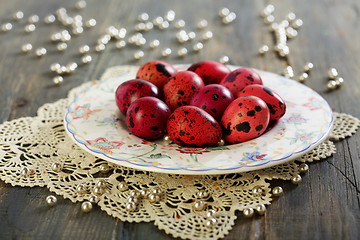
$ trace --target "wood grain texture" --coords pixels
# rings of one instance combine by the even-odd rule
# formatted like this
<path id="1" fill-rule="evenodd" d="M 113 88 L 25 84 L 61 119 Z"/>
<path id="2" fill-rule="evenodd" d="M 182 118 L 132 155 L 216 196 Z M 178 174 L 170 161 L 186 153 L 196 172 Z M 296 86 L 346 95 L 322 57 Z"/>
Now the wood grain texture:
<path id="1" fill-rule="evenodd" d="M 184 19 L 187 23 L 186 30 L 198 32 L 194 25 L 201 19 L 207 19 L 215 37 L 205 44 L 205 49 L 197 54 L 190 53 L 184 59 L 173 56 L 167 59 L 170 63 L 189 63 L 202 60 L 217 60 L 224 55 L 228 55 L 234 65 L 249 66 L 274 72 L 281 73 L 286 63 L 271 51 L 262 57 L 257 54 L 257 49 L 263 44 L 274 45 L 274 39 L 258 14 L 269 2 L 276 6 L 275 17 L 282 20 L 290 10 L 305 21 L 296 39 L 289 41 L 291 53 L 288 59 L 298 75 L 307 61 L 313 62 L 315 66 L 307 85 L 321 94 L 329 103 L 335 111 L 348 113 L 360 118 L 360 2 L 356 0 L 283 1 L 279 0 L 267 1 L 236 0 L 218 1 L 193 0 L 175 1 L 146 1 L 88 0 L 86 9 L 79 12 L 74 10 L 75 0 L 27 0 L 0 0 L 0 24 L 11 20 L 12 14 L 18 10 L 24 11 L 26 18 L 37 13 L 41 18 L 61 7 L 66 7 L 71 14 L 80 13 L 85 20 L 94 17 L 98 23 L 96 27 L 72 39 L 67 50 L 60 54 L 55 49 L 55 45 L 49 41 L 50 34 L 63 28 L 60 24 L 48 25 L 39 23 L 35 32 L 31 34 L 24 33 L 25 20 L 14 24 L 13 30 L 7 33 L 0 33 L 0 122 L 26 116 L 34 116 L 41 105 L 66 97 L 68 91 L 81 83 L 99 78 L 106 68 L 117 65 L 140 64 L 150 60 L 160 58 L 160 50 L 145 50 L 146 56 L 139 63 L 132 59 L 137 47 L 127 47 L 118 51 L 112 43 L 102 54 L 92 54 L 93 60 L 89 65 L 79 68 L 74 74 L 66 76 L 63 84 L 59 88 L 52 85 L 53 74 L 48 69 L 53 61 L 65 64 L 71 61 L 80 61 L 79 47 L 83 44 L 94 46 L 98 37 L 105 33 L 105 28 L 111 25 L 126 27 L 129 31 L 133 26 L 139 13 L 148 12 L 151 18 L 162 15 L 169 9 L 176 10 L 176 19 Z M 303 176 L 302 184 L 296 185 L 281 181 L 276 183 L 284 188 L 286 194 L 273 202 L 264 216 L 245 219 L 240 212 L 234 228 L 225 239 L 360 239 L 360 207 L 360 133 L 336 144 L 338 153 L 324 161 L 310 165 L 310 172 Z M 45 188 L 28 188 L 12 187 L 0 181 L 0 239 L 173 239 L 151 223 L 126 223 L 113 218 L 96 208 L 89 214 L 81 213 L 80 203 L 74 204 L 58 196 L 59 204 L 50 210 L 45 203 L 45 197 L 51 193 Z M 175 38 L 175 29 L 163 30 L 154 30 L 145 34 L 148 41 L 157 38 L 161 43 L 161 48 L 170 47 L 175 51 L 180 47 Z M 331 67 L 336 67 L 346 83 L 341 89 L 331 92 L 326 91 L 327 70 Z M 20 53 L 21 45 L 28 41 L 36 48 L 42 46 L 48 47 L 48 54 L 42 58 L 35 57 L 33 52 L 27 55 Z M 224 6 L 237 13 L 237 19 L 233 24 L 223 25 L 216 14 Z"/>

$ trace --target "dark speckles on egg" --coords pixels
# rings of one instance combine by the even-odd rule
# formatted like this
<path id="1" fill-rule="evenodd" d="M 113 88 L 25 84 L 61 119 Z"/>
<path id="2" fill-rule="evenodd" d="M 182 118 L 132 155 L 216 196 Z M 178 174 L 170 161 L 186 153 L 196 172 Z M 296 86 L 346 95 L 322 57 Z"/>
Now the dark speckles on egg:
<path id="1" fill-rule="evenodd" d="M 238 124 L 235 126 L 237 131 L 242 132 L 248 133 L 249 132 L 251 128 L 249 122 L 244 122 L 239 124 Z"/>
<path id="2" fill-rule="evenodd" d="M 251 110 L 247 112 L 247 116 L 255 116 L 255 111 L 253 110 Z"/>

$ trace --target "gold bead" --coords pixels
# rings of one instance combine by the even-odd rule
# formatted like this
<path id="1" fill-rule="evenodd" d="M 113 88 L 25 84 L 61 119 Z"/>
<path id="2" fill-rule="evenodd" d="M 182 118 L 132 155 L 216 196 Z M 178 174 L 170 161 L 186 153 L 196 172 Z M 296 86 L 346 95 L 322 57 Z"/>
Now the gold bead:
<path id="1" fill-rule="evenodd" d="M 81 60 L 84 64 L 87 64 L 91 62 L 92 61 L 92 57 L 89 55 L 84 55 Z"/>
<path id="2" fill-rule="evenodd" d="M 195 194 L 196 198 L 203 199 L 205 199 L 209 197 L 209 193 L 206 191 L 200 191 Z"/>
<path id="3" fill-rule="evenodd" d="M 264 18 L 264 23 L 266 24 L 270 24 L 274 22 L 275 21 L 275 17 L 273 15 L 269 15 Z"/>
<path id="4" fill-rule="evenodd" d="M 161 189 L 157 188 L 153 188 L 152 190 L 151 188 L 151 193 L 157 195 L 161 196 L 163 193 L 163 191 Z"/>
<path id="5" fill-rule="evenodd" d="M 61 164 L 57 163 L 52 163 L 51 166 L 51 170 L 55 172 L 57 172 L 61 171 L 62 167 Z M 59 77 L 63 78 L 60 76 L 59 76 Z M 55 81 L 54 82 L 55 84 Z"/>
<path id="6" fill-rule="evenodd" d="M 328 78 L 332 80 L 336 78 L 338 75 L 338 73 L 336 69 L 334 68 L 330 68 L 328 71 Z"/>
<path id="7" fill-rule="evenodd" d="M 56 205 L 57 202 L 57 198 L 55 196 L 51 195 L 50 195 L 46 197 L 46 202 L 48 205 L 48 206 L 52 207 Z"/>
<path id="8" fill-rule="evenodd" d="M 84 45 L 79 48 L 79 52 L 82 54 L 87 53 L 90 51 L 90 47 L 88 45 Z"/>
<path id="9" fill-rule="evenodd" d="M 220 147 L 225 145 L 225 141 L 222 139 L 221 138 L 217 144 L 219 147 L 220 145 Z"/>
<path id="10" fill-rule="evenodd" d="M 200 211 L 204 210 L 205 206 L 206 208 L 206 203 L 204 201 L 200 200 L 196 200 L 193 205 L 194 210 L 196 211 Z"/>
<path id="11" fill-rule="evenodd" d="M 258 51 L 260 55 L 261 53 L 262 55 L 269 51 L 269 47 L 266 45 L 262 45 L 259 49 Z"/>
<path id="12" fill-rule="evenodd" d="M 92 192 L 96 195 L 100 196 L 100 195 L 104 194 L 105 191 L 102 187 L 96 186 L 94 188 L 93 186 Z"/>
<path id="13" fill-rule="evenodd" d="M 216 223 L 217 225 L 217 220 L 214 218 L 209 218 L 206 222 L 206 227 L 211 228 L 215 227 Z"/>
<path id="14" fill-rule="evenodd" d="M 3 32 L 7 32 L 11 30 L 13 26 L 11 23 L 6 23 L 2 24 L 1 28 Z"/>
<path id="15" fill-rule="evenodd" d="M 99 167 L 99 171 L 103 173 L 107 172 L 111 169 L 110 168 L 108 164 L 101 164 Z"/>
<path id="16" fill-rule="evenodd" d="M 208 25 L 208 24 L 207 20 L 203 19 L 201 20 L 197 23 L 197 28 L 199 29 L 203 29 L 207 27 Z"/>
<path id="17" fill-rule="evenodd" d="M 33 24 L 30 24 L 26 25 L 24 29 L 25 29 L 25 32 L 29 33 L 35 31 L 36 30 L 36 26 Z"/>
<path id="18" fill-rule="evenodd" d="M 78 184 L 75 189 L 78 194 L 82 195 L 86 193 L 87 191 L 87 190 L 86 186 L 82 184 Z"/>
<path id="19" fill-rule="evenodd" d="M 299 28 L 303 25 L 303 21 L 301 19 L 297 19 L 293 22 L 292 26 L 294 29 L 298 29 Z"/>
<path id="20" fill-rule="evenodd" d="M 206 31 L 202 36 L 202 40 L 206 41 L 211 39 L 213 37 L 213 33 L 210 31 Z"/>
<path id="21" fill-rule="evenodd" d="M 148 197 L 150 193 L 151 192 L 147 189 L 144 189 L 140 190 L 140 193 L 141 197 L 145 198 L 149 198 Z"/>
<path id="22" fill-rule="evenodd" d="M 130 212 L 135 211 L 137 207 L 137 205 L 133 202 L 127 202 L 125 206 L 125 209 Z"/>
<path id="23" fill-rule="evenodd" d="M 44 48 L 42 47 L 37 49 L 36 50 L 36 54 L 39 58 L 40 57 L 44 56 L 47 52 L 48 51 Z"/>
<path id="24" fill-rule="evenodd" d="M 25 14 L 21 11 L 18 11 L 14 13 L 13 18 L 13 19 L 17 21 L 23 19 L 24 15 Z"/>
<path id="25" fill-rule="evenodd" d="M 96 179 L 95 186 L 102 188 L 105 188 L 107 186 L 107 182 L 103 179 L 98 179 L 97 181 Z"/>
<path id="26" fill-rule="evenodd" d="M 291 182 L 294 184 L 299 184 L 300 183 L 302 179 L 300 175 L 295 175 L 291 177 Z"/>
<path id="27" fill-rule="evenodd" d="M 30 169 L 27 167 L 23 167 L 20 171 L 20 175 L 23 177 L 28 177 L 30 173 Z"/>
<path id="28" fill-rule="evenodd" d="M 266 206 L 264 204 L 260 204 L 255 207 L 256 212 L 260 215 L 264 215 L 266 211 Z"/>
<path id="29" fill-rule="evenodd" d="M 180 29 L 184 27 L 185 27 L 186 24 L 184 20 L 181 19 L 179 20 L 175 23 L 175 28 Z"/>
<path id="30" fill-rule="evenodd" d="M 173 142 L 169 136 L 168 135 L 164 135 L 163 140 L 163 144 L 166 145 L 170 145 L 172 142 L 173 144 Z"/>
<path id="31" fill-rule="evenodd" d="M 260 186 L 255 186 L 252 190 L 253 195 L 258 196 L 262 195 L 264 192 L 263 188 Z"/>
<path id="32" fill-rule="evenodd" d="M 138 204 L 140 200 L 138 199 L 140 198 L 130 196 L 127 198 L 127 202 L 132 202 L 136 204 Z"/>
<path id="33" fill-rule="evenodd" d="M 148 20 L 149 19 L 149 15 L 146 13 L 141 13 L 138 17 L 138 21 L 139 21 L 143 22 Z"/>
<path id="34" fill-rule="evenodd" d="M 336 77 L 335 80 L 337 86 L 339 86 L 343 85 L 344 81 L 345 80 L 341 77 Z"/>
<path id="35" fill-rule="evenodd" d="M 179 49 L 177 53 L 179 57 L 184 57 L 187 53 L 188 52 L 186 48 L 184 47 L 183 47 Z"/>
<path id="36" fill-rule="evenodd" d="M 282 187 L 278 186 L 274 187 L 272 190 L 272 194 L 274 197 L 278 197 L 282 195 L 283 194 L 283 190 Z"/>
<path id="37" fill-rule="evenodd" d="M 96 52 L 101 52 L 105 50 L 105 45 L 103 44 L 98 44 L 95 48 Z"/>
<path id="38" fill-rule="evenodd" d="M 229 15 L 230 11 L 228 8 L 222 8 L 219 12 L 219 16 L 223 18 Z"/>
<path id="39" fill-rule="evenodd" d="M 76 1 L 75 8 L 79 10 L 80 10 L 85 8 L 87 4 L 86 1 L 82 0 L 77 2 Z"/>
<path id="40" fill-rule="evenodd" d="M 296 14 L 292 12 L 289 12 L 286 17 L 286 21 L 287 20 L 290 22 L 294 21 L 296 18 Z"/>
<path id="41" fill-rule="evenodd" d="M 129 196 L 138 198 L 141 197 L 141 193 L 137 190 L 131 190 L 129 194 Z"/>
<path id="42" fill-rule="evenodd" d="M 298 77 L 298 81 L 301 83 L 304 83 L 308 78 L 308 74 L 305 72 L 303 73 Z"/>
<path id="43" fill-rule="evenodd" d="M 254 215 L 254 211 L 253 208 L 247 208 L 243 210 L 243 215 L 248 218 L 252 217 Z"/>
<path id="44" fill-rule="evenodd" d="M 176 15 L 174 11 L 173 10 L 169 10 L 166 14 L 164 18 L 165 20 L 170 22 L 174 21 Z"/>
<path id="45" fill-rule="evenodd" d="M 67 64 L 66 67 L 67 71 L 70 73 L 74 72 L 77 68 L 78 66 L 78 64 L 74 62 L 71 62 Z"/>
<path id="46" fill-rule="evenodd" d="M 309 72 L 313 69 L 314 66 L 313 63 L 309 62 L 307 63 L 306 63 L 304 67 L 304 71 L 308 73 Z"/>
<path id="47" fill-rule="evenodd" d="M 294 72 L 292 67 L 291 66 L 287 66 L 284 70 L 284 73 L 283 73 L 285 77 L 289 78 L 293 78 L 294 76 Z"/>
<path id="48" fill-rule="evenodd" d="M 328 90 L 333 90 L 337 88 L 337 85 L 335 80 L 330 80 L 329 82 L 328 80 L 327 87 Z"/>
<path id="49" fill-rule="evenodd" d="M 303 164 L 299 165 L 299 171 L 302 173 L 304 173 L 308 171 L 309 170 L 309 166 L 305 163 L 301 163 Z"/>
<path id="50" fill-rule="evenodd" d="M 144 52 L 141 50 L 139 50 L 135 52 L 134 55 L 134 59 L 139 60 L 144 57 Z"/>
<path id="51" fill-rule="evenodd" d="M 56 19 L 54 15 L 50 14 L 52 15 L 49 15 L 44 18 L 44 22 L 47 24 L 49 24 L 54 23 Z"/>
<path id="52" fill-rule="evenodd" d="M 63 42 L 59 43 L 58 43 L 56 47 L 58 51 L 62 52 L 63 51 L 67 49 L 67 44 Z"/>
<path id="53" fill-rule="evenodd" d="M 152 203 L 156 203 L 160 201 L 160 196 L 152 193 L 151 192 L 148 196 L 148 198 L 151 204 Z"/>
<path id="54" fill-rule="evenodd" d="M 32 24 L 39 22 L 39 16 L 37 15 L 33 15 L 28 18 L 28 22 Z"/>
<path id="55" fill-rule="evenodd" d="M 196 52 L 198 52 L 203 49 L 204 45 L 202 44 L 204 43 L 198 42 L 194 45 L 193 46 L 193 50 Z"/>
<path id="56" fill-rule="evenodd" d="M 230 60 L 228 56 L 224 56 L 220 58 L 219 61 L 220 63 L 224 64 L 229 63 Z"/>
<path id="57" fill-rule="evenodd" d="M 116 43 L 116 48 L 120 49 L 126 46 L 126 41 L 122 40 L 118 41 Z"/>
<path id="58" fill-rule="evenodd" d="M 150 42 L 150 46 L 152 49 L 157 48 L 160 44 L 159 40 L 154 40 Z"/>
<path id="59" fill-rule="evenodd" d="M 97 25 L 95 24 L 97 23 L 96 20 L 92 18 L 93 19 L 89 19 L 88 21 L 86 21 L 85 25 L 87 28 L 91 28 Z"/>
<path id="60" fill-rule="evenodd" d="M 168 28 L 170 25 L 168 21 L 163 21 L 161 24 L 160 22 L 159 29 L 163 30 Z"/>
<path id="61" fill-rule="evenodd" d="M 23 47 L 21 49 L 23 53 L 27 53 L 31 51 L 32 49 L 32 44 L 28 43 L 25 44 L 21 46 Z"/>
<path id="62" fill-rule="evenodd" d="M 97 204 L 99 201 L 99 197 L 95 195 L 90 195 L 88 199 L 89 202 L 93 204 Z"/>
<path id="63" fill-rule="evenodd" d="M 213 209 L 211 209 L 207 211 L 206 216 L 206 217 L 211 218 L 215 217 L 216 215 L 216 211 Z"/>
<path id="64" fill-rule="evenodd" d="M 81 208 L 84 213 L 87 213 L 91 211 L 93 207 L 92 203 L 90 201 L 86 201 L 81 204 Z"/>
<path id="65" fill-rule="evenodd" d="M 167 48 L 162 51 L 162 56 L 165 57 L 169 57 L 167 56 L 171 55 L 172 51 L 170 48 Z"/>
<path id="66" fill-rule="evenodd" d="M 122 190 L 122 192 L 127 190 L 128 188 L 128 187 L 127 183 L 123 182 L 120 182 L 117 187 L 121 192 Z"/>

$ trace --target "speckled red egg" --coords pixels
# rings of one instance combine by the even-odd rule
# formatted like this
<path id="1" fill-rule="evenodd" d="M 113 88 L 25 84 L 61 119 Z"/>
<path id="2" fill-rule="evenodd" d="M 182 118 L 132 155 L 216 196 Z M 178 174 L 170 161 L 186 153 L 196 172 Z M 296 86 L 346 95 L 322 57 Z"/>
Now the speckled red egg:
<path id="1" fill-rule="evenodd" d="M 178 71 L 170 64 L 166 62 L 162 61 L 154 60 L 155 61 L 150 61 L 140 66 L 140 67 L 137 72 L 136 77 L 150 82 L 157 86 L 159 88 L 160 92 L 161 90 L 168 79 L 170 77 L 175 73 Z"/>
<path id="2" fill-rule="evenodd" d="M 204 85 L 202 80 L 196 73 L 189 71 L 183 71 L 175 73 L 171 78 L 169 78 L 163 89 L 165 102 L 169 107 L 172 111 L 181 106 L 184 106 L 189 104 L 194 94 L 198 92 Z"/>
<path id="3" fill-rule="evenodd" d="M 233 71 L 226 75 L 220 83 L 222 85 L 226 87 L 231 91 L 234 96 L 236 96 L 238 92 L 248 85 L 257 84 L 263 85 L 261 84 L 263 84 L 262 80 L 260 76 L 255 70 L 248 68 L 243 67 L 245 68 L 240 68 Z"/>
<path id="4" fill-rule="evenodd" d="M 212 84 L 219 84 L 224 77 L 232 71 L 226 66 L 225 65 L 215 61 L 201 61 L 203 62 L 198 62 L 191 65 L 188 69 L 188 71 L 192 71 L 199 75 L 202 79 L 203 80 L 205 85 Z"/>
<path id="5" fill-rule="evenodd" d="M 168 120 L 167 124 L 167 128 L 168 136 L 177 144 L 182 146 L 199 147 L 205 147 L 212 146 L 218 143 L 222 136 L 222 131 L 220 126 L 218 122 L 209 114 L 203 110 L 197 107 L 191 106 L 184 106 L 176 109 L 171 115 Z"/>
<path id="6" fill-rule="evenodd" d="M 135 79 L 124 82 L 117 87 L 117 89 L 115 93 L 115 97 L 116 103 L 120 111 L 125 115 L 130 105 L 136 100 L 142 97 L 149 96 L 158 97 L 158 88 L 153 84 L 147 81 L 146 81 L 139 79 Z"/>
<path id="7" fill-rule="evenodd" d="M 237 97 L 249 95 L 255 96 L 261 98 L 267 105 L 269 109 L 270 113 L 270 120 L 277 120 L 279 119 L 285 114 L 286 110 L 286 105 L 283 99 L 274 91 L 267 87 L 263 85 L 259 85 L 255 84 L 256 85 L 250 85 L 245 87 L 242 91 L 238 92 Z"/>
<path id="8" fill-rule="evenodd" d="M 214 117 L 218 121 L 220 121 L 223 113 L 230 103 L 234 100 L 233 96 L 229 90 L 225 87 L 221 85 L 217 84 L 210 84 L 202 88 L 199 92 L 195 94 L 191 100 L 189 105 L 194 106 L 201 108 Z"/>
<path id="9" fill-rule="evenodd" d="M 225 111 L 221 120 L 221 124 L 223 129 L 224 140 L 230 144 L 244 142 L 257 137 L 261 135 L 266 129 L 268 125 L 270 117 L 269 110 L 265 102 L 259 98 L 254 96 L 244 96 L 236 99 L 231 103 Z"/>
<path id="10" fill-rule="evenodd" d="M 133 134 L 137 136 L 148 140 L 152 140 L 157 139 L 163 136 L 166 132 L 166 124 L 171 112 L 167 105 L 159 99 L 154 97 L 143 97 L 133 102 L 128 109 L 126 116 L 126 124 L 129 129 Z"/>

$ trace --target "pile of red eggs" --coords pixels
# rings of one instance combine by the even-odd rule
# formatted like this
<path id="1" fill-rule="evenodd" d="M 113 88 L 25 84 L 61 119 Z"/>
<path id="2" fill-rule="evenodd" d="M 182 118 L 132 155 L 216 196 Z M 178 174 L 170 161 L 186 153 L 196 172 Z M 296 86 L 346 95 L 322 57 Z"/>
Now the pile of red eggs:
<path id="1" fill-rule="evenodd" d="M 116 91 L 116 103 L 120 111 L 126 115 L 126 125 L 134 135 L 147 140 L 153 140 L 163 137 L 166 133 L 172 141 L 181 146 L 200 147 L 215 146 L 222 138 L 227 144 L 241 143 L 257 137 L 264 133 L 270 123 L 278 120 L 285 114 L 286 106 L 282 98 L 272 90 L 264 86 L 260 75 L 252 69 L 243 67 L 232 71 L 226 66 L 220 63 L 212 61 L 204 61 L 193 64 L 185 71 L 177 71 L 171 64 L 161 61 L 151 61 L 144 64 L 139 68 L 135 79 L 126 81 L 119 85 Z"/>

